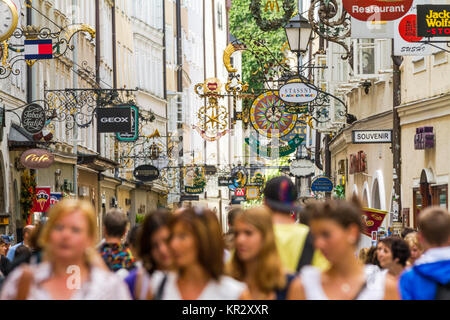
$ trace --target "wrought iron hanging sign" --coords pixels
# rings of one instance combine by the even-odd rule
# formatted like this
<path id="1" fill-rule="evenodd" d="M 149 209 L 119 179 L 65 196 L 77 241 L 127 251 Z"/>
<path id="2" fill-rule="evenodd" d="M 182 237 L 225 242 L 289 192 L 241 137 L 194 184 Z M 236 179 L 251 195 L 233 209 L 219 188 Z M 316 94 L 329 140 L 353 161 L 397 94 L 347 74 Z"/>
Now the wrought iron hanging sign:
<path id="1" fill-rule="evenodd" d="M 278 157 L 282 157 L 286 156 L 295 152 L 297 148 L 301 145 L 304 139 L 297 135 L 286 145 L 277 148 L 273 148 L 268 146 L 261 146 L 259 141 L 253 137 L 244 139 L 245 141 L 258 156 L 268 158 L 272 158 L 278 155 Z"/>
<path id="2" fill-rule="evenodd" d="M 204 189 L 206 185 L 205 171 L 204 168 L 196 167 L 188 167 L 186 168 L 185 169 L 185 180 L 187 177 L 188 181 L 185 187 L 185 193 L 190 194 L 200 194 L 204 192 Z"/>
<path id="3" fill-rule="evenodd" d="M 131 128 L 130 132 L 117 133 L 116 136 L 117 136 L 117 140 L 123 142 L 134 142 L 138 140 L 139 136 L 139 110 L 137 106 L 130 106 L 131 110 L 131 119 L 132 121 Z"/>
<path id="4" fill-rule="evenodd" d="M 128 133 L 130 132 L 133 124 L 131 107 L 100 108 L 97 109 L 97 126 L 98 132 L 103 133 L 115 133 L 119 132 Z"/>
<path id="5" fill-rule="evenodd" d="M 254 101 L 250 110 L 250 120 L 255 130 L 262 135 L 270 138 L 275 137 L 279 138 L 289 133 L 295 126 L 297 120 L 297 116 L 298 115 L 286 112 L 286 107 L 283 101 L 279 98 L 278 91 L 268 91 L 257 97 L 255 101 Z"/>
<path id="6" fill-rule="evenodd" d="M 45 126 L 46 122 L 46 113 L 43 107 L 37 104 L 31 104 L 26 106 L 22 113 L 21 122 L 24 129 L 28 132 L 32 134 L 36 134 L 42 131 Z"/>
<path id="7" fill-rule="evenodd" d="M 233 190 L 245 188 L 247 184 L 248 178 L 248 171 L 245 167 L 241 166 L 240 166 L 233 168 L 231 172 L 231 180 L 233 182 L 229 185 L 229 189 L 235 191 Z"/>
<path id="8" fill-rule="evenodd" d="M 296 6 L 295 0 L 283 0 L 282 6 L 284 10 L 284 15 L 280 18 L 275 18 L 270 20 L 262 18 L 261 7 L 261 0 L 252 0 L 249 8 L 259 28 L 264 31 L 271 31 L 276 30 L 283 26 L 290 20 L 294 13 Z M 276 6 L 279 10 L 278 0 L 266 0 L 265 10 L 270 6 L 272 9 Z"/>
<path id="9" fill-rule="evenodd" d="M 146 182 L 150 182 L 155 180 L 159 178 L 160 174 L 159 169 L 154 166 L 150 165 L 143 165 L 136 168 L 135 169 L 133 173 L 134 177 L 138 180 Z"/>

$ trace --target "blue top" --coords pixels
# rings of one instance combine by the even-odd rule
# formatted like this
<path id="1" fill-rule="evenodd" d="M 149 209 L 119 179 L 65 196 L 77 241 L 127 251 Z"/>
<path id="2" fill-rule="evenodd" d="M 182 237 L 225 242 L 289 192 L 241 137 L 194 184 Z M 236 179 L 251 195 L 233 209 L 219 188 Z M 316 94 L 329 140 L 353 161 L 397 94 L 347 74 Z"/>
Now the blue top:
<path id="1" fill-rule="evenodd" d="M 21 242 L 9 248 L 8 252 L 6 256 L 8 259 L 8 260 L 12 262 L 14 260 L 15 252 L 17 248 L 24 244 L 25 243 Z"/>
<path id="2" fill-rule="evenodd" d="M 417 260 L 413 267 L 404 272 L 401 276 L 399 282 L 399 287 L 402 299 L 405 300 L 434 300 L 436 295 L 438 284 L 445 285 L 450 283 L 450 247 L 446 247 L 442 248 L 435 248 L 427 250 L 421 258 Z"/>
<path id="3" fill-rule="evenodd" d="M 138 268 L 136 268 L 132 270 L 125 279 L 125 281 L 129 289 L 133 300 L 137 300 L 135 294 L 135 289 L 137 277 L 137 274 Z"/>
<path id="4" fill-rule="evenodd" d="M 282 289 L 277 290 L 276 293 L 276 300 L 286 300 L 287 298 L 287 293 L 292 282 L 295 279 L 296 275 L 292 274 L 287 274 L 286 277 L 286 286 Z"/>

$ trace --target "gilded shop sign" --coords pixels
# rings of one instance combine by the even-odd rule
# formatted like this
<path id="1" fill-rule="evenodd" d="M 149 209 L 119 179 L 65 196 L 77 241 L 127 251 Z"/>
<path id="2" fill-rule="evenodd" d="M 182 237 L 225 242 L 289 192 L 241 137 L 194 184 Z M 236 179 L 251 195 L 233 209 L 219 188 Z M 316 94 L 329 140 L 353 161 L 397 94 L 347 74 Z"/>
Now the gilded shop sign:
<path id="1" fill-rule="evenodd" d="M 54 155 L 47 151 L 42 149 L 32 149 L 24 152 L 20 159 L 21 164 L 25 167 L 31 169 L 42 169 L 50 167 L 54 162 Z"/>

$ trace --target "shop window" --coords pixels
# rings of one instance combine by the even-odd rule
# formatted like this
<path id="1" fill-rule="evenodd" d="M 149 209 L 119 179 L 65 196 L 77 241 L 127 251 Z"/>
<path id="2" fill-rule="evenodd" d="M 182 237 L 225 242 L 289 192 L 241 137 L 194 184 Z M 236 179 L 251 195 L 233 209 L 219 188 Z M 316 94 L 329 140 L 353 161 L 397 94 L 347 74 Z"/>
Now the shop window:
<path id="1" fill-rule="evenodd" d="M 414 219 L 413 224 L 414 228 L 417 228 L 417 220 L 419 216 L 421 211 L 427 207 L 434 206 L 438 206 L 445 209 L 448 209 L 448 185 L 437 186 L 429 187 L 429 184 L 423 183 L 420 188 L 415 188 L 413 191 Z"/>

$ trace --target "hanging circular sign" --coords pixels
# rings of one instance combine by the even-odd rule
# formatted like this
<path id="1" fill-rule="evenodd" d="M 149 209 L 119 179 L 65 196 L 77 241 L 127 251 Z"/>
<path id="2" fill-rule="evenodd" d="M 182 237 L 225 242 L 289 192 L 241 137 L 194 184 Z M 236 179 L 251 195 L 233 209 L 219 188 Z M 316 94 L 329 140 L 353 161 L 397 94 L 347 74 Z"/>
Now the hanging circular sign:
<path id="1" fill-rule="evenodd" d="M 361 21 L 389 21 L 396 20 L 406 15 L 412 6 L 414 0 L 344 0 L 343 3 L 345 10 L 354 18 Z"/>
<path id="2" fill-rule="evenodd" d="M 232 169 L 231 174 L 232 184 L 228 187 L 232 190 L 234 190 L 237 188 L 244 188 L 247 184 L 247 182 L 248 172 L 246 168 L 242 166 L 239 166 Z"/>
<path id="3" fill-rule="evenodd" d="M 288 134 L 295 126 L 298 118 L 297 114 L 293 114 L 286 111 L 286 107 L 283 101 L 279 97 L 279 91 L 269 91 L 262 94 L 255 99 L 250 110 L 250 120 L 254 128 L 262 135 L 270 138 L 274 137 L 279 138 Z"/>
<path id="4" fill-rule="evenodd" d="M 136 168 L 135 169 L 133 173 L 134 177 L 138 180 L 146 182 L 154 181 L 154 180 L 158 179 L 160 174 L 159 169 L 154 166 L 150 165 L 143 165 Z"/>
<path id="5" fill-rule="evenodd" d="M 334 187 L 333 183 L 329 177 L 324 176 L 320 176 L 312 180 L 311 186 L 311 190 L 314 192 L 332 192 Z"/>
<path id="6" fill-rule="evenodd" d="M 302 82 L 294 82 L 286 84 L 279 89 L 279 95 L 280 99 L 287 103 L 305 104 L 316 100 L 318 95 L 318 90 L 314 89 L 312 85 L 308 85 Z"/>
<path id="7" fill-rule="evenodd" d="M 311 160 L 303 159 L 296 159 L 298 160 L 293 160 L 290 165 L 290 173 L 297 177 L 303 177 L 311 175 L 315 172 L 314 164 Z"/>
<path id="8" fill-rule="evenodd" d="M 423 39 L 423 37 L 418 37 L 417 34 L 417 15 L 415 14 L 411 14 L 402 18 L 399 24 L 399 33 L 400 35 L 403 39 L 404 40 L 408 42 L 417 42 Z"/>
<path id="9" fill-rule="evenodd" d="M 20 161 L 23 166 L 30 169 L 42 169 L 50 167 L 54 162 L 54 155 L 47 151 L 42 149 L 32 149 L 24 152 L 21 156 Z"/>
<path id="10" fill-rule="evenodd" d="M 23 111 L 21 119 L 22 126 L 25 130 L 31 134 L 36 134 L 42 131 L 45 126 L 46 120 L 46 116 L 45 111 L 40 105 L 36 104 L 29 104 Z"/>

